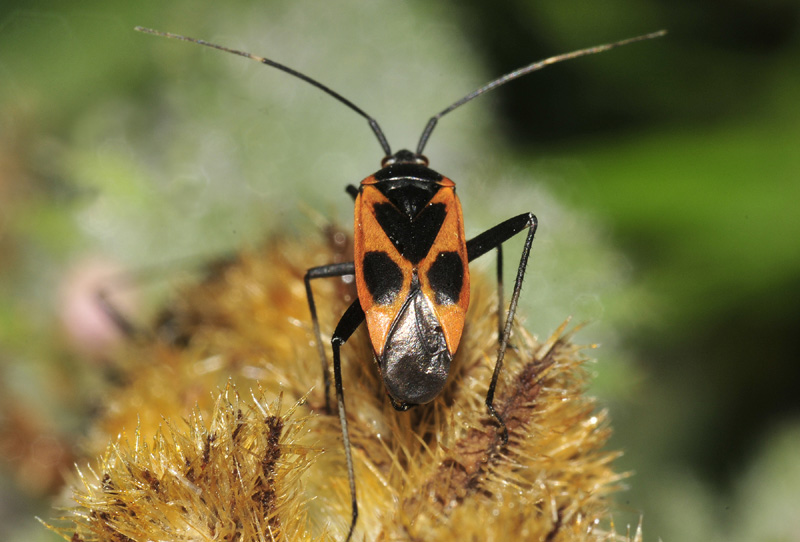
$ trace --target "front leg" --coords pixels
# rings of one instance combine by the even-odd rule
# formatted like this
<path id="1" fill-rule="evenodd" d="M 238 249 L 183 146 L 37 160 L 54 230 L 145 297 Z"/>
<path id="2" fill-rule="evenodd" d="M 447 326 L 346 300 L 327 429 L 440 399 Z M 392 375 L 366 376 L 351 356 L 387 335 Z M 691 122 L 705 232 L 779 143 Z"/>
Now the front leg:
<path id="1" fill-rule="evenodd" d="M 333 356 L 334 379 L 337 399 L 338 411 L 341 427 L 347 467 L 351 501 L 352 518 L 346 541 L 347 542 L 351 539 L 356 523 L 358 515 L 354 469 L 344 400 L 340 356 L 340 348 L 350 337 L 365 319 L 365 315 L 359 301 L 357 299 L 347 310 L 338 324 L 331 340 Z"/>
<path id="2" fill-rule="evenodd" d="M 327 412 L 331 413 L 330 396 L 330 377 L 324 347 L 321 339 L 321 335 L 319 323 L 310 280 L 318 278 L 326 278 L 350 275 L 355 273 L 354 261 L 345 263 L 331 264 L 308 269 L 304 279 L 308 302 L 311 315 L 315 338 L 322 369 L 324 387 L 325 407 Z"/>

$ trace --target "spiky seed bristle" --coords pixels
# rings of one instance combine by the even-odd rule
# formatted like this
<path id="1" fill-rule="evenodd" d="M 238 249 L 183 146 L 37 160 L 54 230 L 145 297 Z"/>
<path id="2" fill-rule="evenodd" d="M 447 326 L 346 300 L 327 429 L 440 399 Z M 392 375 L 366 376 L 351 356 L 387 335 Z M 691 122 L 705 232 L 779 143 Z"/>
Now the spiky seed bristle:
<path id="1" fill-rule="evenodd" d="M 78 469 L 79 484 L 74 488 L 73 497 L 78 505 L 67 518 L 75 524 L 55 527 L 66 539 L 87 541 L 188 540 L 321 540 L 322 536 L 312 537 L 307 530 L 305 495 L 298 491 L 298 480 L 321 451 L 313 447 L 293 444 L 305 430 L 304 421 L 293 414 L 296 407 L 282 410 L 280 399 L 268 402 L 262 390 L 250 399 L 243 399 L 232 384 L 220 393 L 207 426 L 201 409 L 195 409 L 185 422 L 170 421 L 149 439 L 137 430 L 132 443 L 124 436 L 109 446 L 96 464 L 87 469 Z"/>
<path id="2" fill-rule="evenodd" d="M 159 321 L 158 341 L 131 347 L 120 363 L 124 384 L 107 393 L 105 413 L 95 426 L 88 455 L 101 457 L 75 488 L 76 506 L 57 527 L 66 539 L 90 541 L 159 540 L 221 540 L 222 531 L 244 542 L 260 540 L 339 540 L 349 527 L 350 504 L 338 418 L 325 413 L 321 371 L 314 344 L 302 278 L 307 267 L 348 259 L 352 251 L 334 230 L 321 243 L 273 237 L 261 250 L 241 253 L 235 260 L 218 265 L 203 283 L 184 289 Z M 511 438 L 505 448 L 483 404 L 497 348 L 493 288 L 476 279 L 466 329 L 445 390 L 434 402 L 402 413 L 393 410 L 377 373 L 366 334 L 358 331 L 342 350 L 345 391 L 360 506 L 356 540 L 527 540 L 592 541 L 631 540 L 612 531 L 609 495 L 618 490 L 625 475 L 614 472 L 611 462 L 619 454 L 602 450 L 610 432 L 606 416 L 584 392 L 587 376 L 582 367 L 586 357 L 562 328 L 543 346 L 517 325 L 494 402 L 507 424 Z M 351 286 L 338 278 L 313 283 L 322 329 L 330 331 L 354 295 Z M 239 390 L 260 387 L 252 400 L 239 398 Z M 113 436 L 135 430 L 136 445 Z M 268 398 L 278 397 L 292 408 L 285 412 Z"/>

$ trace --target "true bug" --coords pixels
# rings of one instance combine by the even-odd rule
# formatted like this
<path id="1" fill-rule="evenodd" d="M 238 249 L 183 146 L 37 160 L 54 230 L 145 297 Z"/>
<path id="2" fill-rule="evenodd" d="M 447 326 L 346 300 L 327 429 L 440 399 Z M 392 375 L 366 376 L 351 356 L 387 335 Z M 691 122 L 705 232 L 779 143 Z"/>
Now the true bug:
<path id="1" fill-rule="evenodd" d="M 467 102 L 503 84 L 557 62 L 605 51 L 619 46 L 664 35 L 661 31 L 551 57 L 510 72 L 471 92 L 432 117 L 423 131 L 415 152 L 404 150 L 393 153 L 377 121 L 349 100 L 314 79 L 270 59 L 193 38 L 137 27 L 138 31 L 191 42 L 259 61 L 296 77 L 322 90 L 366 119 L 384 152 L 380 170 L 364 179 L 358 188 L 349 184 L 346 189 L 355 202 L 354 239 L 354 261 L 310 268 L 305 275 L 305 286 L 323 374 L 326 406 L 330 412 L 330 377 L 311 285 L 313 279 L 355 275 L 358 296 L 341 318 L 331 338 L 334 382 L 347 466 L 352 514 L 346 541 L 351 539 L 358 517 L 354 470 L 347 425 L 339 349 L 365 320 L 379 371 L 392 404 L 398 411 L 432 401 L 443 389 L 462 334 L 470 296 L 468 263 L 493 249 L 497 249 L 498 313 L 498 353 L 485 402 L 487 410 L 499 426 L 504 446 L 508 440 L 508 429 L 492 403 L 538 222 L 533 213 L 524 213 L 507 220 L 469 240 L 465 238 L 462 212 L 453 181 L 429 168 L 423 150 L 439 119 Z M 509 307 L 504 320 L 502 294 L 502 243 L 524 230 L 529 230 L 522 251 Z"/>

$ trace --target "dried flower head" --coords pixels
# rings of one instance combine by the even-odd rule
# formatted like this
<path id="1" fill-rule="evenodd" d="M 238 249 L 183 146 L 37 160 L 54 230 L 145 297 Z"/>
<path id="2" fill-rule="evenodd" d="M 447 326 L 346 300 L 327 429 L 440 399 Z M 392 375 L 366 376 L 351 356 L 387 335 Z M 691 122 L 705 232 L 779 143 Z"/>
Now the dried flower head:
<path id="1" fill-rule="evenodd" d="M 76 506 L 57 529 L 68 539 L 85 541 L 204 540 L 341 540 L 350 523 L 350 502 L 338 417 L 325 412 L 321 370 L 315 349 L 302 278 L 308 266 L 347 260 L 351 250 L 341 232 L 331 230 L 325 243 L 272 238 L 263 248 L 216 265 L 203 283 L 186 289 L 163 315 L 150 338 L 132 346 L 120 364 L 122 384 L 108 392 L 105 413 L 95 426 L 88 453 L 102 457 L 89 471 L 80 473 L 82 485 L 75 489 Z M 516 326 L 494 402 L 508 426 L 510 438 L 505 447 L 483 404 L 498 345 L 494 290 L 476 279 L 465 333 L 444 392 L 431 403 L 400 413 L 393 409 L 377 373 L 367 335 L 358 331 L 343 349 L 343 375 L 359 502 L 355 540 L 483 540 L 603 541 L 632 539 L 615 533 L 609 514 L 609 495 L 620 488 L 622 476 L 611 468 L 617 453 L 602 450 L 610 432 L 606 416 L 584 392 L 587 378 L 582 348 L 571 343 L 564 325 L 543 344 Z M 330 331 L 353 296 L 352 285 L 340 278 L 314 284 L 322 329 Z M 113 437 L 135 429 L 135 444 Z M 236 390 L 259 389 L 247 400 Z"/>
<path id="2" fill-rule="evenodd" d="M 231 385 L 219 397 L 207 425 L 201 410 L 196 408 L 181 429 L 172 421 L 158 431 L 149 444 L 137 430 L 133 444 L 122 438 L 108 447 L 96 466 L 78 472 L 81 483 L 73 492 L 78 506 L 73 510 L 74 531 L 71 540 L 127 541 L 132 540 L 313 540 L 306 527 L 304 498 L 300 491 L 299 481 L 318 451 L 306 446 L 292 444 L 304 430 L 304 423 L 294 417 L 296 406 L 281 413 L 281 399 L 268 403 L 261 392 L 249 401 L 241 398 Z"/>

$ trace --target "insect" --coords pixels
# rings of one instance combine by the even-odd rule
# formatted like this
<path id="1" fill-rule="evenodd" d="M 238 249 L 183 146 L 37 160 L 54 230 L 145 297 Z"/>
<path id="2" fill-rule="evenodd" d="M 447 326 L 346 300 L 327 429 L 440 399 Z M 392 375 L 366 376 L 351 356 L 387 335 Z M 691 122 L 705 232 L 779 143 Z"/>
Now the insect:
<path id="1" fill-rule="evenodd" d="M 663 31 L 550 57 L 511 72 L 471 92 L 432 117 L 423 131 L 415 151 L 401 150 L 393 153 L 377 121 L 349 100 L 314 79 L 270 59 L 193 38 L 137 27 L 138 31 L 191 42 L 249 58 L 288 73 L 322 90 L 367 120 L 384 153 L 380 169 L 364 179 L 358 187 L 349 184 L 345 190 L 354 200 L 354 261 L 310 268 L 305 275 L 305 285 L 324 381 L 326 407 L 330 410 L 330 375 L 311 285 L 314 279 L 355 275 L 357 298 L 345 312 L 332 334 L 333 379 L 347 465 L 352 515 L 346 541 L 351 539 L 358 517 L 355 477 L 348 430 L 339 351 L 360 325 L 365 321 L 377 365 L 391 403 L 398 411 L 432 401 L 442 391 L 462 335 L 470 294 L 469 262 L 493 250 L 497 250 L 498 314 L 498 353 L 485 400 L 487 411 L 498 425 L 503 445 L 508 443 L 508 428 L 494 406 L 494 395 L 506 351 L 537 224 L 535 215 L 529 212 L 515 216 L 469 240 L 465 237 L 462 211 L 453 181 L 430 168 L 423 152 L 431 134 L 442 116 L 499 86 L 557 62 L 605 51 L 619 46 L 664 35 Z M 524 230 L 528 232 L 522 250 L 508 310 L 503 319 L 502 244 Z"/>

